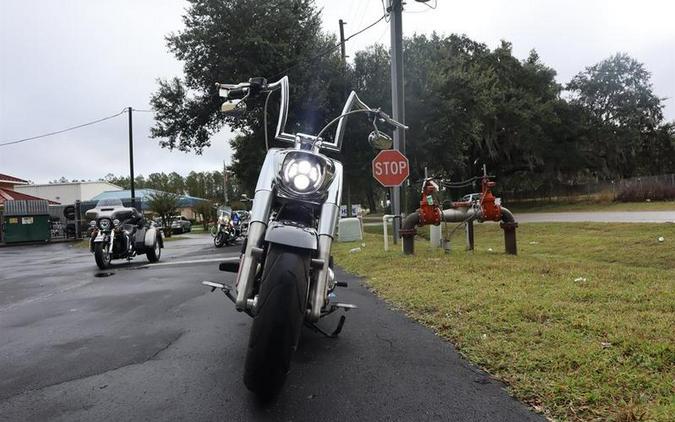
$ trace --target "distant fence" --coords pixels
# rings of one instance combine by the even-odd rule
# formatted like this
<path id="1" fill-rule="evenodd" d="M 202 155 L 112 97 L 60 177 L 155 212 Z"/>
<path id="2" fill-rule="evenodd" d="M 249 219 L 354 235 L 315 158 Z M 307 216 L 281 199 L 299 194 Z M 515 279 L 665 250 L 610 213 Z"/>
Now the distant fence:
<path id="1" fill-rule="evenodd" d="M 501 191 L 501 196 L 511 201 L 565 201 L 588 200 L 603 200 L 607 201 L 624 200 L 628 201 L 635 200 L 662 200 L 675 199 L 675 173 L 652 176 L 646 176 L 623 179 L 612 181 L 603 181 L 583 184 L 544 186 L 538 189 L 526 191 Z"/>

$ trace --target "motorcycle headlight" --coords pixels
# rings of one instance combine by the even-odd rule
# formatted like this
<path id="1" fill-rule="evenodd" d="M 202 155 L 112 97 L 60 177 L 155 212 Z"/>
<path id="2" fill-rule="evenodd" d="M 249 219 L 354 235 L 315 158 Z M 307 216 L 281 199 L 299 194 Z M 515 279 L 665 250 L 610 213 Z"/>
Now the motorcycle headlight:
<path id="1" fill-rule="evenodd" d="M 120 224 L 120 220 L 116 219 L 113 220 L 113 225 L 114 227 L 118 227 Z"/>
<path id="2" fill-rule="evenodd" d="M 97 221 L 93 220 L 90 223 L 90 227 L 95 228 L 96 226 L 96 222 Z"/>
<path id="3" fill-rule="evenodd" d="M 289 154 L 284 161 L 282 168 L 282 177 L 284 185 L 291 190 L 297 193 L 309 193 L 315 191 L 321 186 L 324 176 L 324 172 L 321 163 L 311 155 L 307 154 Z"/>
<path id="4" fill-rule="evenodd" d="M 104 218 L 99 221 L 99 227 L 103 230 L 109 230 L 111 225 L 111 223 L 110 219 Z"/>

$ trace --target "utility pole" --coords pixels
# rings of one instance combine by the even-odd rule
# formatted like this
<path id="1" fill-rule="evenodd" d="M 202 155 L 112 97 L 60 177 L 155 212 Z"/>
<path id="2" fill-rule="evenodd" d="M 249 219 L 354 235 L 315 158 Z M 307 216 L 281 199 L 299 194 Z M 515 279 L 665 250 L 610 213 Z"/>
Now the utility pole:
<path id="1" fill-rule="evenodd" d="M 394 120 L 405 123 L 404 102 L 403 65 L 402 38 L 402 13 L 403 5 L 402 0 L 388 0 L 388 9 L 390 13 L 391 61 L 392 107 L 392 116 Z M 401 204 L 402 198 L 401 191 L 401 187 L 393 187 L 392 204 L 392 212 L 395 216 L 394 221 L 394 243 L 397 243 L 400 234 L 399 232 L 401 220 Z M 393 140 L 394 148 L 404 154 L 406 150 L 404 129 L 396 128 L 394 132 L 394 136 Z"/>
<path id="2" fill-rule="evenodd" d="M 344 71 L 346 75 L 347 68 L 346 57 L 346 49 L 344 33 L 344 25 L 347 23 L 340 19 L 339 20 L 339 27 L 341 51 L 341 56 L 343 68 L 343 73 Z M 346 177 L 347 185 L 347 218 L 352 216 L 351 208 L 352 210 L 351 201 L 351 186 L 350 182 L 349 177 Z M 343 92 L 343 101 L 347 100 L 346 99 L 346 92 Z"/>
<path id="3" fill-rule="evenodd" d="M 224 201 L 224 205 L 227 205 L 229 201 L 228 200 L 228 194 L 227 190 L 228 182 L 228 172 L 225 161 L 223 161 L 223 177 Z"/>
<path id="4" fill-rule="evenodd" d="M 135 192 L 134 169 L 133 146 L 133 139 L 132 116 L 132 108 L 130 105 L 128 108 L 128 118 L 129 140 L 129 146 L 130 168 L 130 178 L 131 200 L 131 204 L 135 209 Z"/>
<path id="5" fill-rule="evenodd" d="M 344 34 L 344 25 L 347 23 L 340 19 L 339 20 L 340 33 L 341 47 L 341 54 L 343 65 L 346 66 L 346 48 Z"/>

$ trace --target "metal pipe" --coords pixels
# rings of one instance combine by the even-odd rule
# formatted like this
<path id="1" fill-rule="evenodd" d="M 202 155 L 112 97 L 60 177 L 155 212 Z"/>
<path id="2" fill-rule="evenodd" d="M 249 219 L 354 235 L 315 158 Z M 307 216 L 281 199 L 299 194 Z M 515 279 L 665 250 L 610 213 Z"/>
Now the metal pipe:
<path id="1" fill-rule="evenodd" d="M 502 207 L 501 210 L 501 219 L 500 228 L 502 228 L 504 232 L 505 250 L 506 253 L 512 255 L 517 255 L 517 250 L 516 229 L 518 225 L 512 213 L 506 208 Z"/>
<path id="2" fill-rule="evenodd" d="M 501 220 L 504 222 L 510 223 L 514 223 L 516 222 L 515 218 L 512 213 L 507 208 L 503 207 L 501 207 Z"/>
<path id="3" fill-rule="evenodd" d="M 400 230 L 400 234 L 403 239 L 403 251 L 405 255 L 410 255 L 414 254 L 414 239 L 416 232 L 415 228 L 420 220 L 419 209 L 414 212 L 408 215 L 403 221 L 402 226 Z"/>
<path id="4" fill-rule="evenodd" d="M 469 251 L 473 251 L 474 249 L 474 232 L 473 221 L 470 220 L 466 222 L 465 221 L 466 250 Z"/>
<path id="5" fill-rule="evenodd" d="M 479 221 L 482 217 L 482 211 L 478 208 L 455 208 L 447 209 L 442 211 L 442 221 L 447 222 L 465 222 L 463 221 L 478 219 Z"/>
<path id="6" fill-rule="evenodd" d="M 507 208 L 501 207 L 501 220 L 500 227 L 504 230 L 506 254 L 517 255 L 516 235 L 515 230 L 518 226 L 514 216 Z M 408 215 L 403 221 L 402 227 L 400 232 L 403 239 L 403 251 L 405 255 L 409 255 L 414 254 L 414 237 L 416 233 L 416 227 L 420 221 L 419 210 Z M 470 222 L 474 220 L 482 221 L 483 216 L 481 208 L 467 207 L 469 208 L 461 207 L 448 209 L 442 211 L 442 221 L 447 222 Z"/>

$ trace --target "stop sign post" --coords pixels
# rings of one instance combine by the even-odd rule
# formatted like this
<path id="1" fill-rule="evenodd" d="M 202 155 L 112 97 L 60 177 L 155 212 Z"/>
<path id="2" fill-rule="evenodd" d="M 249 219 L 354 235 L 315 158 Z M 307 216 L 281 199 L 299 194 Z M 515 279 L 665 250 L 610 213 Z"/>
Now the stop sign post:
<path id="1" fill-rule="evenodd" d="M 396 187 L 401 185 L 409 176 L 409 163 L 407 157 L 397 150 L 381 150 L 372 162 L 372 168 L 373 176 L 383 187 Z"/>

